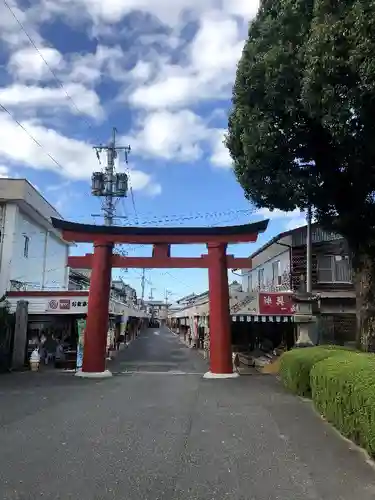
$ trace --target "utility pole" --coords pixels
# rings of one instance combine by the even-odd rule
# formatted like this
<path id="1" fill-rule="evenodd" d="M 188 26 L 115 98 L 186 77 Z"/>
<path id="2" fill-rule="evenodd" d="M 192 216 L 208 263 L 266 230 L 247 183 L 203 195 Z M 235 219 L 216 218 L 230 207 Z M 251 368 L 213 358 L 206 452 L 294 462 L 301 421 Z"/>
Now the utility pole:
<path id="1" fill-rule="evenodd" d="M 307 223 L 306 246 L 306 268 L 307 266 L 306 272 L 307 276 L 306 277 L 306 292 L 310 294 L 312 293 L 312 207 L 310 202 L 307 209 Z"/>
<path id="2" fill-rule="evenodd" d="M 151 288 L 150 291 L 149 300 L 153 300 L 153 292 L 155 289 L 156 288 Z"/>
<path id="3" fill-rule="evenodd" d="M 173 295 L 173 294 L 170 290 L 166 289 L 165 292 L 165 301 L 166 315 L 168 318 L 168 312 L 169 308 L 168 303 L 169 296 Z"/>
<path id="4" fill-rule="evenodd" d="M 106 149 L 107 153 L 107 165 L 105 169 L 105 189 L 106 195 L 104 199 L 104 219 L 105 225 L 109 226 L 113 225 L 113 219 L 115 207 L 114 206 L 114 162 L 117 156 L 116 145 L 116 130 L 117 129 L 113 128 L 112 142 L 110 144 Z"/>
<path id="5" fill-rule="evenodd" d="M 102 208 L 104 215 L 104 219 L 105 225 L 109 226 L 113 225 L 115 212 L 116 198 L 126 197 L 128 190 L 128 178 L 127 174 L 123 172 L 119 173 L 115 173 L 115 160 L 121 150 L 125 153 L 125 162 L 128 163 L 128 155 L 131 150 L 130 146 L 116 146 L 116 129 L 114 126 L 112 135 L 112 139 L 108 146 L 94 146 L 99 163 L 100 163 L 100 153 L 106 150 L 107 156 L 107 164 L 103 171 L 92 173 L 92 195 L 104 198 Z"/>
<path id="6" fill-rule="evenodd" d="M 146 282 L 145 275 L 145 268 L 142 269 L 141 286 L 141 296 L 142 302 L 144 302 L 145 288 L 145 280 Z"/>
<path id="7" fill-rule="evenodd" d="M 170 294 L 170 291 L 166 289 L 165 292 L 165 321 L 168 321 L 168 298 Z"/>

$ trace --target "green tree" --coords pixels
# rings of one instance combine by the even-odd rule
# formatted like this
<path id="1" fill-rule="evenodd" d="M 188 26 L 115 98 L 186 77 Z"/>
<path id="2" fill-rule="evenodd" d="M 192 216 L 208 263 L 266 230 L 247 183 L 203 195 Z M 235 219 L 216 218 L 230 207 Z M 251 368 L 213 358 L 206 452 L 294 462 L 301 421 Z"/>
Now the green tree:
<path id="1" fill-rule="evenodd" d="M 235 174 L 247 197 L 257 206 L 290 210 L 312 204 L 318 222 L 325 227 L 341 233 L 348 241 L 352 253 L 357 296 L 360 342 L 365 349 L 375 349 L 375 59 L 375 0 L 263 0 L 257 16 L 250 26 L 248 38 L 238 65 L 226 144 L 233 160 Z"/>

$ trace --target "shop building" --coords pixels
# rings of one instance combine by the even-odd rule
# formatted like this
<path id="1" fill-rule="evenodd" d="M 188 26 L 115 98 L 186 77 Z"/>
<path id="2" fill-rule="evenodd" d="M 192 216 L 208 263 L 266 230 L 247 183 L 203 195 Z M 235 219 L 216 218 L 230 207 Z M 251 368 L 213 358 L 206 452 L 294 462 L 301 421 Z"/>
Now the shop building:
<path id="1" fill-rule="evenodd" d="M 69 252 L 69 244 L 63 240 L 61 233 L 54 228 L 51 223 L 51 217 L 62 217 L 26 179 L 0 179 L 0 229 L 1 233 L 0 246 L 0 296 L 8 291 L 24 290 L 67 289 L 69 276 L 66 264 Z"/>
<path id="2" fill-rule="evenodd" d="M 253 268 L 240 270 L 242 283 L 230 285 L 230 309 L 232 324 L 232 344 L 256 346 L 264 338 L 270 339 L 277 345 L 280 341 L 289 347 L 294 344 L 297 334 L 295 318 L 297 312 L 292 296 L 304 285 L 307 270 L 306 251 L 306 225 L 277 235 L 250 256 Z M 317 318 L 318 338 L 323 342 L 345 343 L 354 341 L 356 328 L 356 305 L 354 285 L 352 279 L 352 269 L 347 242 L 340 235 L 325 231 L 314 223 L 312 230 L 312 276 L 313 294 L 318 296 L 313 311 Z M 208 291 L 201 294 L 180 299 L 180 308 L 172 311 L 170 315 L 170 321 L 177 330 L 188 330 L 192 336 L 201 325 L 209 333 L 209 312 Z"/>
<path id="3" fill-rule="evenodd" d="M 348 245 L 346 241 L 341 235 L 324 230 L 314 223 L 312 229 L 312 293 L 318 297 L 314 311 L 318 319 L 319 338 L 326 342 L 338 342 L 342 343 L 354 341 L 356 328 L 356 301 L 355 292 L 352 276 L 352 267 Z M 242 289 L 248 293 L 263 294 L 266 301 L 276 295 L 271 307 L 276 308 L 277 294 L 289 292 L 295 293 L 303 287 L 306 280 L 307 267 L 306 252 L 306 243 L 307 227 L 303 226 L 290 231 L 281 233 L 268 242 L 251 255 L 252 265 L 252 270 L 242 270 Z M 261 305 L 265 309 L 266 303 Z"/>
<path id="4" fill-rule="evenodd" d="M 30 349 L 36 337 L 51 336 L 66 339 L 72 346 L 70 350 L 76 354 L 74 347 L 77 343 L 77 320 L 86 317 L 87 311 L 91 271 L 84 269 L 68 269 L 69 244 L 62 237 L 61 233 L 52 226 L 50 217 L 61 218 L 61 216 L 26 179 L 0 179 L 0 219 L 1 225 L 0 254 L 0 295 L 6 297 L 6 304 L 10 314 L 16 316 L 12 331 L 7 332 L 6 342 L 0 342 L 0 370 L 12 368 L 21 368 L 27 361 Z M 114 280 L 111 287 L 111 294 L 109 306 L 109 336 L 112 342 L 121 335 L 124 339 L 128 322 L 137 326 L 141 313 L 134 300 L 135 290 L 119 280 Z"/>

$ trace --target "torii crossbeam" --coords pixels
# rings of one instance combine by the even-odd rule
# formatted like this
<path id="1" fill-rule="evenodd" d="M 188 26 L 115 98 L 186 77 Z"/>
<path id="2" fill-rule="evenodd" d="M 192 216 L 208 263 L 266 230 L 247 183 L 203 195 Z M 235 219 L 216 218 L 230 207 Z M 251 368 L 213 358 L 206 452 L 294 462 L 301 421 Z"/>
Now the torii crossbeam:
<path id="1" fill-rule="evenodd" d="M 90 284 L 82 375 L 93 376 L 104 376 L 108 373 L 105 368 L 105 358 L 108 323 L 108 309 L 111 279 L 111 269 L 115 267 L 134 268 L 207 268 L 209 276 L 210 330 L 210 370 L 206 377 L 230 378 L 238 374 L 233 374 L 231 348 L 228 277 L 228 268 L 252 268 L 250 259 L 238 258 L 226 254 L 227 244 L 255 242 L 259 234 L 265 231 L 270 221 L 266 220 L 250 224 L 225 227 L 202 227 L 150 228 L 88 225 L 52 218 L 52 223 L 55 228 L 62 231 L 63 238 L 67 241 L 76 242 L 93 242 L 95 253 L 82 256 L 70 256 L 68 262 L 69 267 L 92 269 Z M 112 253 L 114 243 L 139 244 L 153 244 L 153 257 L 123 257 Z M 198 244 L 207 244 L 208 253 L 199 257 L 171 257 L 171 244 Z"/>

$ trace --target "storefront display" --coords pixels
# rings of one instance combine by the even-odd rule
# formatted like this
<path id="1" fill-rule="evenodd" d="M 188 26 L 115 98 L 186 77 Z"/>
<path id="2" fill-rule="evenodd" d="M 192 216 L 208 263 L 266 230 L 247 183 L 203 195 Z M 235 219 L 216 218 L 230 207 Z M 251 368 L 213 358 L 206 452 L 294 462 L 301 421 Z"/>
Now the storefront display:
<path id="1" fill-rule="evenodd" d="M 82 369 L 83 360 L 84 344 L 84 338 L 86 326 L 86 319 L 78 319 L 77 322 L 77 332 L 78 336 L 77 343 L 76 369 L 77 371 Z"/>

